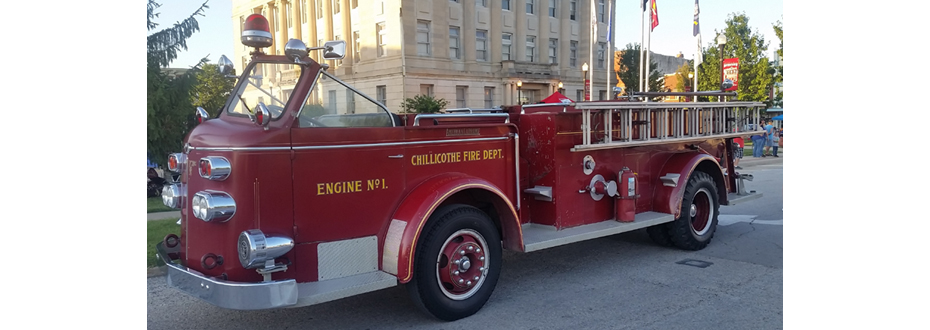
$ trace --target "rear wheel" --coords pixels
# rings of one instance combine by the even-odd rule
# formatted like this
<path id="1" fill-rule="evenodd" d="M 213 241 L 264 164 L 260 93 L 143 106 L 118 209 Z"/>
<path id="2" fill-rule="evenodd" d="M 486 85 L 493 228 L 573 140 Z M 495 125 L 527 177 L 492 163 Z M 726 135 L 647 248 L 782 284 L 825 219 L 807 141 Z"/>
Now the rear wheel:
<path id="1" fill-rule="evenodd" d="M 407 288 L 416 305 L 426 312 L 442 320 L 451 321 L 463 318 L 474 314 L 487 302 L 496 285 L 501 269 L 501 245 L 499 235 L 490 218 L 479 209 L 465 205 L 451 205 L 436 211 L 424 228 L 424 238 L 417 245 L 414 268 L 414 275 Z"/>
<path id="2" fill-rule="evenodd" d="M 715 232 L 718 220 L 719 205 L 717 188 L 712 177 L 706 173 L 698 171 L 692 173 L 685 190 L 678 219 L 669 224 L 669 234 L 671 242 L 679 248 L 689 250 L 701 250 L 709 244 Z"/>

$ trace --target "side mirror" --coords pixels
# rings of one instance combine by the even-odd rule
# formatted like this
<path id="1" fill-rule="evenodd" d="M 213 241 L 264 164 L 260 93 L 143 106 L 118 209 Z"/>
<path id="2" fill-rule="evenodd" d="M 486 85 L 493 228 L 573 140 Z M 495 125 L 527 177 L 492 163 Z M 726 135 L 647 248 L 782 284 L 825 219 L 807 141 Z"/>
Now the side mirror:
<path id="1" fill-rule="evenodd" d="M 230 75 L 233 73 L 234 67 L 232 61 L 228 59 L 225 55 L 222 55 L 219 60 L 218 63 L 219 70 L 222 75 L 227 76 L 225 75 Z"/>
<path id="2" fill-rule="evenodd" d="M 336 60 L 343 59 L 345 56 L 346 43 L 342 40 L 337 40 L 333 41 L 327 41 L 324 45 L 325 49 L 324 50 L 323 58 L 330 60 Z"/>

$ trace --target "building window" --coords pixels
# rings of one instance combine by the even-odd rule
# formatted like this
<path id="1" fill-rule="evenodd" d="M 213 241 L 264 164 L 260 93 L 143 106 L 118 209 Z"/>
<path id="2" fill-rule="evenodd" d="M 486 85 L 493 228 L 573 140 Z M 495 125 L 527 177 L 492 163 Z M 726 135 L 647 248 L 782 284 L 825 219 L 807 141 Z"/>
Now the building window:
<path id="1" fill-rule="evenodd" d="M 548 10 L 549 16 L 554 18 L 557 17 L 557 0 L 549 0 L 549 5 Z"/>
<path id="2" fill-rule="evenodd" d="M 376 27 L 377 43 L 378 56 L 381 57 L 386 56 L 386 35 L 385 22 L 380 22 L 382 23 L 377 23 Z"/>
<path id="3" fill-rule="evenodd" d="M 381 85 L 376 87 L 376 95 L 377 101 L 383 105 L 387 103 L 386 100 L 386 87 L 385 85 Z"/>
<path id="4" fill-rule="evenodd" d="M 340 0 L 333 0 L 332 8 L 333 14 L 339 14 L 341 9 L 341 7 Z"/>
<path id="5" fill-rule="evenodd" d="M 511 55 L 512 34 L 508 33 L 503 33 L 502 36 L 502 60 L 512 60 Z"/>
<path id="6" fill-rule="evenodd" d="M 346 113 L 349 114 L 354 114 L 355 112 L 355 93 L 349 92 L 347 90 L 346 95 L 347 96 L 346 103 L 347 101 L 346 110 L 347 108 Z"/>
<path id="7" fill-rule="evenodd" d="M 317 1 L 317 11 L 316 9 L 317 14 L 317 18 L 320 19 L 323 17 L 323 2 L 321 1 Z"/>
<path id="8" fill-rule="evenodd" d="M 307 21 L 306 12 L 307 14 L 306 1 L 307 0 L 300 0 L 299 3 L 299 8 L 301 19 L 301 23 L 306 23 Z"/>
<path id="9" fill-rule="evenodd" d="M 358 0 L 351 0 L 351 7 L 352 9 L 356 9 L 358 6 Z"/>
<path id="10" fill-rule="evenodd" d="M 487 30 L 477 30 L 476 35 L 476 59 L 479 61 L 488 61 L 487 54 Z"/>
<path id="11" fill-rule="evenodd" d="M 606 91 L 604 90 L 599 90 L 598 93 L 598 100 L 606 100 Z"/>
<path id="12" fill-rule="evenodd" d="M 487 0 L 476 0 L 476 5 L 479 6 L 483 7 L 487 7 Z"/>
<path id="13" fill-rule="evenodd" d="M 457 0 L 449 0 L 456 3 L 459 3 L 461 1 Z"/>
<path id="14" fill-rule="evenodd" d="M 288 3 L 285 3 L 285 14 L 287 22 L 287 25 L 289 28 L 293 26 L 292 15 L 291 16 L 292 11 L 290 2 L 286 2 Z"/>
<path id="15" fill-rule="evenodd" d="M 429 32 L 430 22 L 428 21 L 418 20 L 417 25 L 417 49 L 418 55 L 423 56 L 430 56 L 430 37 Z"/>
<path id="16" fill-rule="evenodd" d="M 574 20 L 572 21 L 578 20 L 576 19 L 577 9 L 577 1 L 575 0 L 570 0 L 570 4 L 569 8 L 570 14 L 570 20 Z"/>
<path id="17" fill-rule="evenodd" d="M 576 41 L 570 41 L 570 61 L 569 63 L 570 67 L 577 67 L 577 54 L 578 42 Z"/>
<path id="18" fill-rule="evenodd" d="M 557 63 L 557 55 L 558 43 L 558 39 L 550 39 L 549 44 L 549 63 L 552 64 Z"/>
<path id="19" fill-rule="evenodd" d="M 449 38 L 450 51 L 449 51 L 451 59 L 459 59 L 460 57 L 459 51 L 460 47 L 459 32 L 459 27 L 450 27 Z"/>
<path id="20" fill-rule="evenodd" d="M 529 62 L 534 62 L 535 58 L 534 59 L 535 49 L 535 36 L 527 36 L 526 39 L 526 60 Z"/>
<path id="21" fill-rule="evenodd" d="M 433 96 L 433 85 L 429 84 L 421 84 L 420 87 L 420 94 L 423 95 L 429 96 Z"/>
<path id="22" fill-rule="evenodd" d="M 576 90 L 576 96 L 575 101 L 577 102 L 581 101 L 585 101 L 584 98 L 584 91 L 583 89 L 580 89 Z"/>
<path id="23" fill-rule="evenodd" d="M 485 108 L 489 109 L 493 107 L 493 103 L 494 87 L 485 87 L 484 90 L 484 98 Z"/>
<path id="24" fill-rule="evenodd" d="M 502 0 L 502 8 L 503 10 L 507 10 L 509 11 L 511 9 L 510 2 L 511 4 L 510 0 Z"/>
<path id="25" fill-rule="evenodd" d="M 600 68 L 605 68 L 605 43 L 598 43 L 597 48 L 597 67 Z"/>
<path id="26" fill-rule="evenodd" d="M 605 11 L 606 13 L 605 6 L 605 1 L 603 0 L 598 0 L 597 7 L 597 12 L 598 22 L 602 23 L 606 23 L 605 16 Z"/>
<path id="27" fill-rule="evenodd" d="M 358 31 L 353 31 L 353 42 L 354 62 L 357 62 L 356 63 L 360 61 L 360 32 Z"/>
<path id="28" fill-rule="evenodd" d="M 526 13 L 530 14 L 534 14 L 534 5 L 536 0 L 526 0 Z"/>
<path id="29" fill-rule="evenodd" d="M 466 104 L 467 86 L 456 86 L 456 107 L 459 108 L 465 108 Z"/>
<path id="30" fill-rule="evenodd" d="M 327 108 L 327 113 L 332 114 L 336 114 L 337 112 L 337 107 L 336 103 L 337 91 L 333 90 L 329 90 L 328 93 L 327 105 L 326 110 Z"/>

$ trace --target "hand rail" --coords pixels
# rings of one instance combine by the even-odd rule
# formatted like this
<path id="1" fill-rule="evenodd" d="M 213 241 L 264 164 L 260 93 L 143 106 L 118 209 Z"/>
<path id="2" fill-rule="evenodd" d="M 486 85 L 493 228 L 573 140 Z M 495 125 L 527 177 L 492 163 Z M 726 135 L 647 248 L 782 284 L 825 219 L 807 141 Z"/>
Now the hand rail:
<path id="1" fill-rule="evenodd" d="M 432 118 L 436 119 L 449 118 L 470 118 L 493 117 L 501 117 L 505 118 L 504 123 L 510 123 L 509 118 L 509 114 L 505 113 L 473 113 L 471 114 L 419 114 L 415 116 L 414 121 L 414 126 L 420 126 L 419 123 L 421 119 L 427 119 Z"/>

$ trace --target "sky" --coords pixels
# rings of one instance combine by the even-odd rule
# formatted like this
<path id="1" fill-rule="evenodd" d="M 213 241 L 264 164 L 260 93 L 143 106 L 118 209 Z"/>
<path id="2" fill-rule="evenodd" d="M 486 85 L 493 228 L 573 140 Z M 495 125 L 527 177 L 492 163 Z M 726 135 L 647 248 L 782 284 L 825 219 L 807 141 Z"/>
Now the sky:
<path id="1" fill-rule="evenodd" d="M 721 31 L 725 26 L 725 21 L 730 13 L 744 12 L 749 17 L 749 23 L 753 30 L 761 34 L 769 46 L 766 53 L 771 59 L 778 42 L 771 25 L 780 19 L 783 23 L 783 0 L 744 0 L 740 1 L 720 0 L 702 0 L 700 18 L 702 41 L 704 47 L 713 42 L 716 35 L 715 31 Z M 233 23 L 231 9 L 231 0 L 209 0 L 208 7 L 204 13 L 205 17 L 197 17 L 201 30 L 188 39 L 188 50 L 181 52 L 176 60 L 171 63 L 170 67 L 179 68 L 187 68 L 196 64 L 200 58 L 209 55 L 210 63 L 215 63 L 221 55 L 233 57 L 233 48 L 237 45 L 233 36 Z M 659 22 L 651 36 L 651 48 L 653 52 L 665 55 L 675 55 L 681 52 L 685 58 L 692 59 L 697 47 L 692 31 L 694 0 L 656 0 Z M 615 10 L 615 49 L 622 49 L 627 43 L 640 43 L 640 12 L 638 0 L 618 0 Z M 159 28 L 169 27 L 175 23 L 186 18 L 204 2 L 188 0 L 155 0 L 163 5 L 156 10 L 161 14 L 154 20 L 160 24 Z"/>

